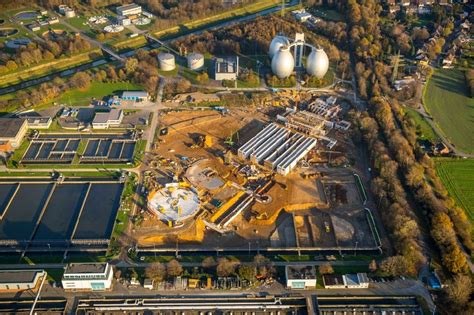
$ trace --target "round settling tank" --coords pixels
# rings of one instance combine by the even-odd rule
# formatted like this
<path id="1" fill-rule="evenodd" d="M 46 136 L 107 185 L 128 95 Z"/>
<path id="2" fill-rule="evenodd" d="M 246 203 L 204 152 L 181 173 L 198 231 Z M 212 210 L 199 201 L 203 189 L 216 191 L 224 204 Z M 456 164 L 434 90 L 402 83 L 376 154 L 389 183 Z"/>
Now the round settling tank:
<path id="1" fill-rule="evenodd" d="M 170 71 L 174 70 L 176 66 L 175 63 L 175 56 L 169 53 L 159 53 L 157 57 L 159 62 L 159 66 L 162 71 Z"/>
<path id="2" fill-rule="evenodd" d="M 192 70 L 200 70 L 204 65 L 204 57 L 202 54 L 198 53 L 192 53 L 187 56 L 187 60 L 188 68 L 190 68 Z"/>
<path id="3" fill-rule="evenodd" d="M 151 192 L 149 196 L 147 205 L 149 210 L 161 220 L 167 222 L 174 227 L 178 222 L 179 223 L 191 218 L 197 213 L 200 207 L 200 202 L 197 194 L 192 188 L 182 187 L 177 183 L 170 183 L 160 190 Z"/>
<path id="4" fill-rule="evenodd" d="M 71 10 L 66 10 L 65 13 L 65 17 L 67 18 L 71 18 L 75 17 L 75 11 L 70 9 Z"/>

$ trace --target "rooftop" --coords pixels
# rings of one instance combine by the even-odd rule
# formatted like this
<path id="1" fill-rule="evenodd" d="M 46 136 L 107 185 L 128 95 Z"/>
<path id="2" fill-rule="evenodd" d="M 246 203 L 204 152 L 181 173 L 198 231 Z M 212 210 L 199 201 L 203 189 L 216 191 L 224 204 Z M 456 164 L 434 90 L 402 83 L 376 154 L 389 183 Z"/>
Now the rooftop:
<path id="1" fill-rule="evenodd" d="M 49 123 L 50 119 L 51 120 L 53 119 L 50 117 L 27 117 L 28 124 L 32 125 L 41 124 L 45 124 Z"/>
<path id="2" fill-rule="evenodd" d="M 98 263 L 71 263 L 69 264 L 68 264 L 64 273 L 65 275 L 68 274 L 85 274 L 89 273 L 100 274 L 105 273 L 106 269 L 107 269 L 108 263 L 102 263 L 104 264 Z"/>
<path id="3" fill-rule="evenodd" d="M 347 274 L 345 275 L 344 276 L 346 281 L 346 285 L 359 285 L 359 280 L 357 274 Z"/>
<path id="4" fill-rule="evenodd" d="M 315 279 L 316 277 L 316 270 L 314 266 L 288 266 L 287 269 L 287 278 L 290 279 Z"/>
<path id="5" fill-rule="evenodd" d="M 17 118 L 0 118 L 0 137 L 16 137 L 18 133 L 21 129 L 25 123 L 25 119 Z"/>
<path id="6" fill-rule="evenodd" d="M 216 73 L 233 73 L 237 72 L 238 57 L 234 56 L 228 56 L 230 57 L 226 57 L 222 58 L 222 57 L 215 58 L 215 69 Z"/>
<path id="7" fill-rule="evenodd" d="M 110 121 L 119 120 L 121 115 L 122 115 L 122 110 L 118 109 L 112 109 L 108 112 L 100 112 L 96 113 L 94 119 L 93 118 L 93 123 L 106 123 Z"/>
<path id="8" fill-rule="evenodd" d="M 122 97 L 148 97 L 148 92 L 144 91 L 125 91 L 122 93 Z"/>
<path id="9" fill-rule="evenodd" d="M 141 8 L 141 6 L 134 3 L 130 4 L 124 5 L 117 7 L 117 10 L 123 11 L 128 10 L 134 9 Z"/>
<path id="10" fill-rule="evenodd" d="M 0 270 L 0 283 L 5 283 L 3 284 L 12 283 L 32 283 L 35 279 L 35 278 L 38 273 L 42 273 L 45 271 L 43 270 Z"/>
<path id="11" fill-rule="evenodd" d="M 326 274 L 322 276 L 323 278 L 324 285 L 345 285 L 343 276 L 342 275 L 334 274 Z"/>

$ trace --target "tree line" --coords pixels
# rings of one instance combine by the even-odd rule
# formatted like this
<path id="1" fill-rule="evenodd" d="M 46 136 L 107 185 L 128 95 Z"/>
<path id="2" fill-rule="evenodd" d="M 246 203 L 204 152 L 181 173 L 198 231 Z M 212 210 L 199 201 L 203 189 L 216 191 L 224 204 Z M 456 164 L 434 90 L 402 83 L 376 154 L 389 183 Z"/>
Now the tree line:
<path id="1" fill-rule="evenodd" d="M 436 174 L 433 161 L 426 155 L 416 148 L 416 133 L 413 122 L 404 114 L 398 103 L 386 95 L 386 80 L 390 73 L 380 65 L 384 48 L 381 44 L 381 34 L 379 24 L 380 5 L 374 0 L 348 0 L 347 13 L 351 26 L 351 44 L 357 60 L 356 72 L 359 95 L 369 101 L 369 112 L 355 114 L 362 137 L 369 147 L 372 162 L 378 172 L 372 182 L 372 188 L 376 196 L 387 226 L 394 241 L 395 251 L 414 267 L 424 259 L 421 252 L 420 224 L 427 222 L 428 231 L 441 253 L 443 265 L 452 273 L 463 273 L 468 271 L 467 260 L 457 240 L 457 236 L 470 251 L 474 249 L 470 235 L 470 225 L 462 209 L 455 206 L 454 201 L 450 198 Z M 421 213 L 410 209 L 421 208 Z M 405 269 L 413 272 L 417 269 Z"/>
<path id="2" fill-rule="evenodd" d="M 12 54 L 6 53 L 4 52 L 0 53 L 0 74 L 17 70 L 20 67 L 26 67 L 41 63 L 42 62 L 57 59 L 65 56 L 69 56 L 90 50 L 91 48 L 90 43 L 78 36 L 71 35 L 66 38 L 62 38 L 54 41 L 47 40 L 43 43 L 37 42 L 31 42 L 26 47 L 22 46 Z"/>
<path id="3" fill-rule="evenodd" d="M 189 274 L 187 270 L 182 267 L 181 263 L 174 259 L 173 259 L 167 263 L 155 262 L 150 264 L 145 270 L 145 276 L 157 282 L 161 282 L 174 277 L 181 276 L 193 276 L 198 277 L 202 275 L 224 277 L 237 277 L 242 280 L 246 280 L 252 283 L 259 279 L 263 279 L 272 278 L 276 272 L 275 268 L 270 260 L 262 255 L 258 255 L 254 257 L 253 262 L 244 264 L 237 259 L 231 259 L 224 257 L 216 259 L 212 257 L 207 257 L 203 260 L 199 271 L 194 274 Z"/>

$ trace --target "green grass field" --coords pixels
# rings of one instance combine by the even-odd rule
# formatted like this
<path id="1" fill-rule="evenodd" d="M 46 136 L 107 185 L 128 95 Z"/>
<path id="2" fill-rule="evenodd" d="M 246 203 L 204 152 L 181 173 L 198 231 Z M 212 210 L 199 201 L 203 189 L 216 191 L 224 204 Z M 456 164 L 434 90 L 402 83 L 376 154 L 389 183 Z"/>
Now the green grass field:
<path id="1" fill-rule="evenodd" d="M 425 120 L 422 115 L 412 108 L 404 107 L 404 111 L 409 117 L 413 119 L 416 125 L 416 131 L 417 135 L 420 140 L 428 140 L 432 142 L 437 142 L 439 139 L 431 127 Z"/>
<path id="2" fill-rule="evenodd" d="M 125 82 L 107 83 L 97 82 L 92 82 L 90 86 L 87 90 L 71 90 L 64 93 L 62 95 L 56 102 L 70 106 L 81 106 L 88 105 L 92 98 L 101 99 L 105 96 L 120 92 L 126 90 L 144 90 L 141 86 L 131 83 Z"/>
<path id="3" fill-rule="evenodd" d="M 467 153 L 474 153 L 474 98 L 470 98 L 463 72 L 455 69 L 437 69 L 430 78 L 425 89 L 423 97 L 423 102 L 426 109 L 433 117 L 435 121 L 445 134 L 450 141 L 459 149 Z"/>
<path id="4" fill-rule="evenodd" d="M 471 221 L 474 222 L 474 159 L 461 159 L 439 158 L 435 160 L 436 162 L 436 168 L 437 172 L 450 194 L 456 201 L 458 205 L 465 209 L 466 213 Z"/>

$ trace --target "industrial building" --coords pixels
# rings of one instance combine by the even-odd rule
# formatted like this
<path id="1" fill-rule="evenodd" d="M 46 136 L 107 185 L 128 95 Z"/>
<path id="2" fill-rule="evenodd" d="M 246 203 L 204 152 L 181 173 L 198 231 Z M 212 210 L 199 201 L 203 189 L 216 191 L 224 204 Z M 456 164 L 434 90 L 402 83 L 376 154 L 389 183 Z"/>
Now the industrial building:
<path id="1" fill-rule="evenodd" d="M 52 117 L 48 116 L 29 116 L 31 117 L 26 116 L 22 118 L 26 118 L 28 124 L 28 128 L 33 129 L 48 129 L 51 125 L 52 121 Z"/>
<path id="2" fill-rule="evenodd" d="M 142 7 L 139 5 L 133 3 L 131 4 L 125 5 L 117 7 L 116 11 L 119 16 L 123 16 L 138 15 L 142 13 Z"/>
<path id="3" fill-rule="evenodd" d="M 107 129 L 113 127 L 118 127 L 121 123 L 123 119 L 124 115 L 122 110 L 113 108 L 108 112 L 100 112 L 96 113 L 92 122 L 92 127 L 95 129 Z"/>
<path id="4" fill-rule="evenodd" d="M 305 22 L 309 20 L 312 16 L 311 14 L 305 11 L 305 9 L 302 9 L 298 10 L 292 11 L 292 13 L 298 21 L 303 22 Z"/>
<path id="5" fill-rule="evenodd" d="M 359 273 L 355 274 L 349 274 L 341 275 L 333 274 L 323 275 L 323 284 L 326 289 L 342 289 L 346 288 L 351 289 L 361 289 L 369 287 L 369 281 L 366 273 Z"/>
<path id="6" fill-rule="evenodd" d="M 66 268 L 61 281 L 64 289 L 72 291 L 103 291 L 111 289 L 113 278 L 113 267 L 107 263 L 69 263 Z"/>
<path id="7" fill-rule="evenodd" d="M 311 53 L 307 56 L 305 68 L 307 73 L 318 78 L 323 78 L 329 69 L 329 60 L 327 55 L 322 48 L 313 46 L 305 42 L 305 38 L 303 33 L 296 33 L 294 40 L 290 40 L 287 36 L 278 35 L 271 41 L 269 49 L 269 55 L 271 59 L 271 65 L 272 71 L 277 77 L 281 79 L 289 77 L 293 72 L 295 68 L 303 68 L 303 59 L 306 49 L 311 49 Z"/>
<path id="8" fill-rule="evenodd" d="M 316 138 L 307 137 L 298 133 L 293 133 L 289 130 L 278 126 L 273 123 L 266 127 L 254 137 L 238 149 L 238 156 L 243 159 L 250 159 L 253 163 L 260 164 L 263 162 L 264 165 L 276 171 L 283 176 L 287 175 L 308 152 L 316 146 L 317 142 Z"/>
<path id="9" fill-rule="evenodd" d="M 316 288 L 317 279 L 316 276 L 316 269 L 314 265 L 308 266 L 298 266 L 286 266 L 285 270 L 286 280 L 286 284 L 287 288 L 292 289 L 301 289 Z"/>
<path id="10" fill-rule="evenodd" d="M 123 26 L 128 26 L 132 24 L 131 19 L 129 17 L 125 16 L 119 16 L 117 19 L 117 24 Z"/>
<path id="11" fill-rule="evenodd" d="M 0 270 L 0 290 L 2 291 L 13 292 L 25 290 L 34 290 L 40 287 L 41 282 L 46 275 L 46 272 L 43 270 Z"/>
<path id="12" fill-rule="evenodd" d="M 219 81 L 224 80 L 237 80 L 238 75 L 239 71 L 239 56 L 229 56 L 227 57 L 220 57 L 214 58 L 213 62 L 214 72 L 214 79 Z"/>
<path id="13" fill-rule="evenodd" d="M 14 148 L 18 147 L 23 139 L 26 133 L 28 128 L 28 124 L 26 119 L 18 118 L 0 118 L 0 143 L 4 145 L 10 146 Z"/>
<path id="14" fill-rule="evenodd" d="M 124 91 L 122 94 L 121 99 L 123 100 L 139 102 L 145 101 L 149 100 L 149 96 L 148 92 L 144 91 Z"/>
<path id="15" fill-rule="evenodd" d="M 76 16 L 75 11 L 73 9 L 66 5 L 59 5 L 58 8 L 58 12 L 63 15 L 67 18 L 71 18 Z"/>

